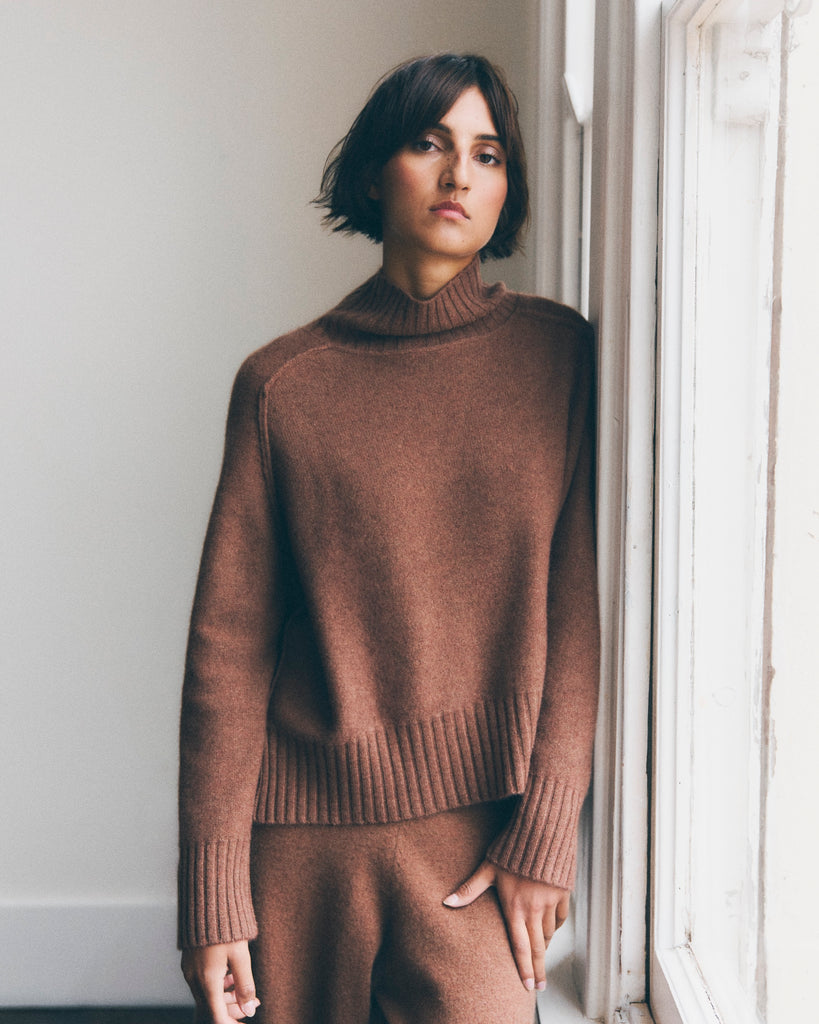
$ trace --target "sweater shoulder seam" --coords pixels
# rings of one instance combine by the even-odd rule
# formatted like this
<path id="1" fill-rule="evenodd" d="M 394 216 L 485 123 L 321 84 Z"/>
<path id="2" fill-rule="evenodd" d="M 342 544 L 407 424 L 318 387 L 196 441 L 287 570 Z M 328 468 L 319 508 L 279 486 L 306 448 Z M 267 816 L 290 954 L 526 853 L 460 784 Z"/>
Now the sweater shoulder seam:
<path id="1" fill-rule="evenodd" d="M 264 378 L 261 384 L 261 391 L 266 395 L 272 386 L 276 383 L 283 373 L 305 357 L 330 349 L 339 347 L 329 340 L 322 340 L 314 335 L 318 343 L 294 353 L 279 366 Z"/>

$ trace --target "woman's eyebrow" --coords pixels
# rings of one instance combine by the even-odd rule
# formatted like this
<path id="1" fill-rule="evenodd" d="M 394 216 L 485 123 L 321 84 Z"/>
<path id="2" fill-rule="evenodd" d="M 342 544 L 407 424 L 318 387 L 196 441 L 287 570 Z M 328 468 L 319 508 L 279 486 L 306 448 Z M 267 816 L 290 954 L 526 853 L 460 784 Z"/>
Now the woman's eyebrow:
<path id="1" fill-rule="evenodd" d="M 490 134 L 479 134 L 474 137 L 476 141 L 480 141 L 495 142 L 502 145 L 502 141 L 498 135 Z M 453 133 L 449 127 L 442 123 L 438 123 L 431 126 L 432 130 L 437 130 L 443 132 L 451 137 Z"/>

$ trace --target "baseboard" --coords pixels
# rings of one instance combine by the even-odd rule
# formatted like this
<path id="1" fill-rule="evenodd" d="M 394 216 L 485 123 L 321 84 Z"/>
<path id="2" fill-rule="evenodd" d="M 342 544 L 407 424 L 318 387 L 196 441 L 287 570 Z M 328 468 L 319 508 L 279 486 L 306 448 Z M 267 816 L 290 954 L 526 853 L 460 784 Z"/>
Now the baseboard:
<path id="1" fill-rule="evenodd" d="M 179 955 L 176 949 L 175 910 L 173 904 L 116 902 L 91 904 L 0 904 L 0 947 L 3 951 L 3 968 L 0 972 L 0 1006 L 175 1006 L 192 1002 L 179 970 Z"/>

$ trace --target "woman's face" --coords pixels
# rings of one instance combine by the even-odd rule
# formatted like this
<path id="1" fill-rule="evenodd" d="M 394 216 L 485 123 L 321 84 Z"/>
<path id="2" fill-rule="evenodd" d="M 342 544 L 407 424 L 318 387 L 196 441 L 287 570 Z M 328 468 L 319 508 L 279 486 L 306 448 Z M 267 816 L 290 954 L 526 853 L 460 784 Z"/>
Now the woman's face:
<path id="1" fill-rule="evenodd" d="M 454 273 L 467 265 L 492 237 L 507 195 L 506 157 L 485 99 L 478 88 L 472 87 L 464 91 L 440 122 L 406 145 L 387 162 L 370 194 L 379 201 L 381 209 L 385 263 L 399 261 L 418 270 L 431 262 L 452 264 Z"/>

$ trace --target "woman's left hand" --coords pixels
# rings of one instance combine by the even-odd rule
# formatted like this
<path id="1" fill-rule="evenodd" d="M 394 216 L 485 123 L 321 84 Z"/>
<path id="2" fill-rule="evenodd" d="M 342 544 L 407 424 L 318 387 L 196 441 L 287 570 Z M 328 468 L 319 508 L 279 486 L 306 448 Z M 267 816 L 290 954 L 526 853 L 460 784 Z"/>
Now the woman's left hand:
<path id="1" fill-rule="evenodd" d="M 478 869 L 452 894 L 446 897 L 443 902 L 447 907 L 460 908 L 470 905 L 490 887 L 495 886 L 506 925 L 511 948 L 521 980 L 527 990 L 542 990 L 546 988 L 545 952 L 554 933 L 568 917 L 570 894 L 568 890 L 518 876 L 485 860 Z"/>

